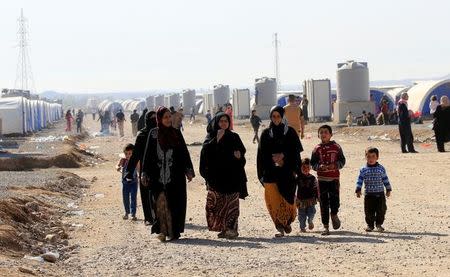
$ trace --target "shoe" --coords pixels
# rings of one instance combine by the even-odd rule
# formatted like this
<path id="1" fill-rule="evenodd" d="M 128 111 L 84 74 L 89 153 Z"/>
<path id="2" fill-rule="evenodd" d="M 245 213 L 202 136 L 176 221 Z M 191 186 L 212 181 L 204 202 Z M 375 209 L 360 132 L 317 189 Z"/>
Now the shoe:
<path id="1" fill-rule="evenodd" d="M 275 235 L 276 238 L 284 237 L 284 232 L 280 232 L 276 234 Z"/>
<path id="2" fill-rule="evenodd" d="M 292 232 L 292 228 L 289 224 L 288 226 L 284 227 L 284 231 L 287 235 L 288 234 Z"/>
<path id="3" fill-rule="evenodd" d="M 402 150 L 402 153 L 408 153 L 408 151 L 404 150 Z"/>
<path id="4" fill-rule="evenodd" d="M 386 230 L 381 226 L 383 225 L 377 225 L 376 228 L 378 232 L 383 232 Z"/>
<path id="5" fill-rule="evenodd" d="M 129 219 L 128 218 L 128 214 L 125 214 L 122 218 L 125 220 Z"/>
<path id="6" fill-rule="evenodd" d="M 225 233 L 225 238 L 230 239 L 236 239 L 239 235 L 240 234 L 236 231 L 232 230 L 227 230 Z"/>
<path id="7" fill-rule="evenodd" d="M 313 230 L 314 229 L 314 225 L 313 222 L 309 222 L 308 227 L 309 230 Z"/>
<path id="8" fill-rule="evenodd" d="M 369 226 L 368 225 L 365 229 L 366 232 L 371 232 L 375 229 L 373 227 Z"/>
<path id="9" fill-rule="evenodd" d="M 137 217 L 134 215 L 132 215 L 131 220 L 133 221 L 137 221 Z"/>
<path id="10" fill-rule="evenodd" d="M 158 234 L 157 238 L 159 241 L 164 242 L 166 241 L 166 237 L 165 234 L 159 233 L 161 234 Z"/>
<path id="11" fill-rule="evenodd" d="M 339 215 L 332 215 L 331 217 L 333 229 L 336 230 L 340 228 L 341 224 L 341 222 L 338 216 Z"/>
<path id="12" fill-rule="evenodd" d="M 420 153 L 418 151 L 414 150 L 410 151 L 408 152 L 410 153 Z"/>
<path id="13" fill-rule="evenodd" d="M 301 233 L 306 233 L 306 229 L 304 228 L 302 228 L 300 229 Z"/>
<path id="14" fill-rule="evenodd" d="M 169 241 L 174 241 L 179 239 L 180 238 L 180 234 L 177 234 L 169 238 Z"/>
<path id="15" fill-rule="evenodd" d="M 324 230 L 321 235 L 325 236 L 330 235 L 329 226 L 328 225 L 324 225 Z"/>
<path id="16" fill-rule="evenodd" d="M 217 237 L 220 238 L 225 238 L 226 236 L 225 235 L 225 231 L 222 231 L 218 233 Z"/>

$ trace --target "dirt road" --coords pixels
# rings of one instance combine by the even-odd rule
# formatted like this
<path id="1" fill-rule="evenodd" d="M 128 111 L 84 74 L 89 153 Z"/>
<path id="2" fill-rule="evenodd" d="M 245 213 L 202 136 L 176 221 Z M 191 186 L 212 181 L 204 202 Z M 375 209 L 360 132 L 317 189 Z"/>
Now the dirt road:
<path id="1" fill-rule="evenodd" d="M 241 203 L 241 214 L 239 220 L 239 238 L 231 241 L 217 238 L 215 233 L 209 232 L 206 227 L 205 210 L 206 191 L 198 169 L 200 146 L 188 147 L 198 175 L 188 186 L 188 204 L 186 230 L 181 239 L 175 242 L 160 243 L 142 222 L 142 208 L 138 206 L 138 222 L 123 221 L 120 175 L 113 169 L 123 146 L 132 141 L 130 125 L 124 138 L 112 137 L 101 137 L 91 138 L 84 142 L 87 147 L 92 146 L 109 161 L 101 165 L 67 170 L 87 180 L 96 180 L 78 204 L 84 215 L 68 217 L 67 221 L 81 226 L 70 233 L 70 245 L 80 244 L 79 253 L 57 263 L 63 275 L 72 276 L 231 276 L 239 275 L 252 276 L 368 276 L 450 276 L 450 270 L 450 166 L 450 153 L 436 153 L 435 146 L 424 144 L 417 147 L 419 154 L 400 154 L 400 148 L 397 143 L 385 141 L 368 141 L 365 135 L 337 134 L 334 138 L 341 144 L 347 159 L 347 164 L 341 173 L 341 229 L 326 237 L 320 235 L 320 213 L 315 216 L 316 229 L 306 234 L 299 234 L 298 221 L 293 224 L 293 233 L 283 238 L 274 238 L 275 230 L 265 207 L 263 189 L 256 178 L 256 145 L 251 143 L 252 133 L 248 125 L 235 127 L 247 147 L 247 167 L 249 197 Z M 380 162 L 386 168 L 393 187 L 392 197 L 387 201 L 388 208 L 385 225 L 386 233 L 365 233 L 363 200 L 354 197 L 355 183 L 359 169 L 364 163 L 364 149 L 370 145 L 378 147 L 381 153 Z M 198 123 L 191 126 L 186 123 L 184 134 L 187 143 L 201 142 L 205 134 L 205 127 Z M 310 156 L 312 149 L 317 142 L 315 126 L 310 125 L 307 137 L 303 142 L 305 150 L 303 156 Z M 98 123 L 88 119 L 86 124 L 92 134 L 98 130 Z"/>

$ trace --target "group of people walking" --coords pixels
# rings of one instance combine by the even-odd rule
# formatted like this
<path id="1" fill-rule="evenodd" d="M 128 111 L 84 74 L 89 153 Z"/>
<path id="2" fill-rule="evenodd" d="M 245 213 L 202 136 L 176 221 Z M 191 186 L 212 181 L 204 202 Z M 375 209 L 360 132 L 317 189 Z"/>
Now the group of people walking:
<path id="1" fill-rule="evenodd" d="M 318 130 L 319 143 L 313 150 L 310 158 L 301 159 L 302 146 L 301 139 L 304 135 L 304 125 L 302 109 L 294 104 L 294 97 L 286 107 L 275 106 L 270 110 L 270 125 L 258 137 L 258 130 L 262 123 L 261 119 L 253 112 L 251 122 L 255 132 L 254 142 L 258 142 L 257 161 L 257 176 L 264 188 L 264 196 L 267 209 L 277 231 L 276 236 L 281 237 L 293 231 L 291 225 L 298 215 L 301 232 L 314 228 L 313 220 L 316 212 L 315 205 L 319 202 L 324 235 L 330 234 L 330 222 L 333 229 L 340 229 L 341 223 L 338 214 L 340 206 L 340 171 L 344 166 L 346 161 L 342 148 L 335 141 L 331 140 L 333 134 L 331 126 L 323 125 Z M 196 176 L 188 149 L 179 126 L 174 126 L 173 111 L 161 106 L 156 112 L 152 111 L 146 112 L 144 117 L 132 119 L 140 129 L 144 119 L 144 126 L 137 134 L 135 145 L 128 145 L 125 149 L 126 159 L 119 162 L 118 166 L 123 172 L 122 179 L 123 187 L 131 186 L 133 188 L 123 190 L 126 219 L 131 212 L 132 219 L 136 219 L 136 192 L 139 185 L 141 195 L 145 224 L 152 225 L 152 233 L 156 233 L 161 241 L 178 239 L 184 231 L 187 201 L 186 185 Z M 205 204 L 207 226 L 210 231 L 218 232 L 218 237 L 232 239 L 238 237 L 238 222 L 240 211 L 239 199 L 245 199 L 248 195 L 246 170 L 246 149 L 239 135 L 232 131 L 232 119 L 228 113 L 218 112 L 208 123 L 200 157 L 199 171 L 205 181 L 207 192 Z M 355 194 L 360 197 L 363 184 L 365 185 L 365 215 L 368 233 L 373 230 L 383 231 L 384 216 L 387 210 L 385 196 L 389 197 L 392 189 L 385 169 L 378 162 L 379 150 L 375 148 L 368 148 L 365 154 L 367 162 L 361 169 L 356 185 Z M 415 152 L 412 142 L 411 127 L 407 120 L 407 94 L 403 94 L 399 106 L 401 143 L 403 152 Z M 434 129 L 439 142 L 448 140 L 447 117 L 450 110 L 448 98 L 443 97 L 435 112 Z M 311 169 L 317 172 L 317 178 L 310 173 Z"/>
<path id="2" fill-rule="evenodd" d="M 338 215 L 339 203 L 339 169 L 345 165 L 345 158 L 339 145 L 330 139 L 332 135 L 331 127 L 325 125 L 319 128 L 318 134 L 322 142 L 314 149 L 310 159 L 301 160 L 302 145 L 300 140 L 302 132 L 289 126 L 286 120 L 285 108 L 276 105 L 270 110 L 270 125 L 262 132 L 257 155 L 257 170 L 258 178 L 264 188 L 267 209 L 277 231 L 276 236 L 281 237 L 292 231 L 291 225 L 295 220 L 298 212 L 302 232 L 306 230 L 306 220 L 310 229 L 314 228 L 313 222 L 315 206 L 319 198 L 325 235 L 329 235 L 329 221 L 331 217 L 333 229 L 341 227 Z M 118 169 L 122 171 L 123 194 L 125 210 L 124 220 L 130 215 L 136 220 L 136 197 L 138 184 L 140 188 L 145 224 L 152 225 L 151 230 L 158 235 L 160 241 L 177 240 L 184 231 L 187 201 L 186 185 L 195 177 L 194 169 L 188 149 L 180 130 L 172 126 L 172 114 L 169 109 L 161 107 L 155 112 L 147 112 L 145 116 L 145 127 L 138 132 L 135 145 L 127 145 L 124 150 L 126 156 L 118 163 Z M 210 231 L 218 232 L 218 237 L 232 239 L 238 237 L 238 221 L 240 212 L 239 199 L 245 199 L 248 195 L 245 167 L 246 161 L 246 149 L 239 135 L 231 130 L 231 117 L 223 112 L 218 112 L 205 129 L 207 133 L 201 149 L 199 171 L 205 181 L 207 192 L 205 204 L 207 226 Z M 317 171 L 318 181 L 309 172 L 311 168 Z"/>

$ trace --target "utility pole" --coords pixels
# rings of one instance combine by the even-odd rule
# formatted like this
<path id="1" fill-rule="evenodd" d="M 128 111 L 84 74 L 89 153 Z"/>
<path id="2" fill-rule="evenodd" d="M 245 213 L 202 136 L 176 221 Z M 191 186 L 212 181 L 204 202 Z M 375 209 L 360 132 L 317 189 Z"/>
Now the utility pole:
<path id="1" fill-rule="evenodd" d="M 275 74 L 277 85 L 277 91 L 279 91 L 281 86 L 281 83 L 279 71 L 279 60 L 278 47 L 280 42 L 278 40 L 278 36 L 276 32 L 274 35 L 275 59 Z"/>
<path id="2" fill-rule="evenodd" d="M 30 60 L 28 52 L 27 32 L 27 20 L 23 14 L 23 9 L 21 9 L 21 14 L 18 20 L 19 25 L 18 36 L 18 43 L 17 47 L 19 48 L 18 62 L 17 64 L 16 79 L 14 89 L 21 89 L 22 91 L 26 90 L 30 90 L 34 89 L 34 83 L 32 75 L 31 66 Z"/>

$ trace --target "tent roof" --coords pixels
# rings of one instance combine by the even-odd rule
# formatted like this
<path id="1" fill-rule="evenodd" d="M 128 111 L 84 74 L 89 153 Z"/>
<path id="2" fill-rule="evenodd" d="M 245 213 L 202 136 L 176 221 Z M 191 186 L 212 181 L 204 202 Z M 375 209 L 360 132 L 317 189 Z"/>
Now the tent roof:
<path id="1" fill-rule="evenodd" d="M 408 103 L 408 108 L 414 112 L 422 111 L 424 105 L 427 99 L 433 90 L 438 87 L 446 83 L 450 83 L 450 79 L 444 79 L 446 80 L 428 81 L 424 81 L 417 84 L 410 88 L 408 91 L 409 98 Z"/>

